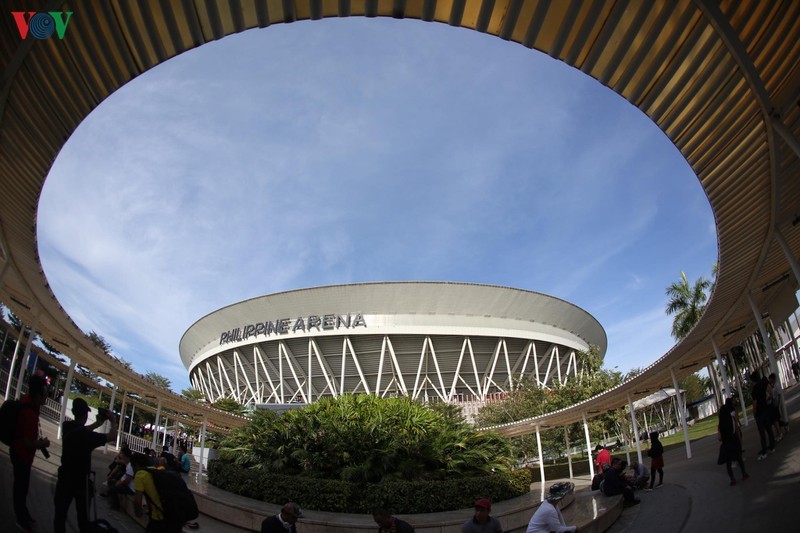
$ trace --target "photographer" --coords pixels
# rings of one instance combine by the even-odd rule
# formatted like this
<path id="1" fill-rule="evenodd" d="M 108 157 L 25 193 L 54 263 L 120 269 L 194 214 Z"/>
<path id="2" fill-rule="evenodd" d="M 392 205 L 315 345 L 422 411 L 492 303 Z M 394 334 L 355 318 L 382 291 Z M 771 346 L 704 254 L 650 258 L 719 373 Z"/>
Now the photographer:
<path id="1" fill-rule="evenodd" d="M 79 530 L 84 531 L 89 528 L 88 513 L 88 477 L 91 470 L 91 454 L 94 449 L 114 440 L 117 434 L 117 424 L 115 415 L 107 409 L 98 409 L 97 421 L 86 427 L 89 410 L 88 404 L 81 398 L 77 398 L 73 401 L 72 410 L 74 421 L 65 421 L 62 427 L 63 442 L 61 464 L 59 468 L 54 501 L 55 506 L 54 529 L 56 533 L 64 533 L 67 514 L 73 498 L 75 499 Z M 107 421 L 111 424 L 108 433 L 99 433 L 94 431 Z"/>

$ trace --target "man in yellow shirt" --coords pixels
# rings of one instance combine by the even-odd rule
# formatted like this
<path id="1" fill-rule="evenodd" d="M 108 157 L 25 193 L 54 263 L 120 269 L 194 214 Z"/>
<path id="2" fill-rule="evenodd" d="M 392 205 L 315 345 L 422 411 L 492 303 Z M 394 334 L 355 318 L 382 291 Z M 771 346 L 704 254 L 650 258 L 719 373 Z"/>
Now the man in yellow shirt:
<path id="1" fill-rule="evenodd" d="M 146 529 L 146 533 L 180 533 L 183 525 L 170 523 L 163 513 L 163 507 L 152 476 L 148 468 L 148 460 L 143 454 L 135 454 L 130 460 L 135 473 L 134 480 L 134 509 L 138 517 L 142 515 L 142 497 L 146 498 L 149 511 L 149 520 Z"/>

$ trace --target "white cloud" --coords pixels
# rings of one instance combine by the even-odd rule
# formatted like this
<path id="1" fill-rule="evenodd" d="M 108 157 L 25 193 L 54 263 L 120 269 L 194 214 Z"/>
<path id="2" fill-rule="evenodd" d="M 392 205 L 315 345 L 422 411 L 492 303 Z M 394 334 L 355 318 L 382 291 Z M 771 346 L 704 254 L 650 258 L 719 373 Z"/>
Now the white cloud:
<path id="1" fill-rule="evenodd" d="M 617 337 L 626 317 L 636 314 L 638 337 L 653 335 L 646 357 L 657 358 L 664 324 L 629 304 L 634 293 L 639 305 L 661 306 L 662 285 L 677 264 L 664 260 L 647 244 L 662 227 L 664 249 L 693 249 L 692 262 L 708 261 L 708 238 L 693 240 L 691 220 L 709 221 L 697 184 L 683 184 L 687 166 L 674 166 L 675 150 L 639 112 L 579 72 L 518 45 L 438 25 L 352 20 L 292 25 L 246 32 L 194 50 L 150 71 L 116 93 L 87 118 L 62 151 L 45 186 L 38 218 L 43 266 L 60 301 L 83 330 L 95 330 L 140 372 L 161 369 L 179 389 L 189 384 L 176 352 L 179 338 L 191 323 L 213 310 L 236 301 L 276 291 L 332 283 L 401 279 L 456 280 L 503 284 L 550 293 L 601 314 L 623 360 L 645 350 Z M 689 217 L 680 211 L 689 195 L 699 198 Z M 688 228 L 674 228 L 683 217 Z"/>

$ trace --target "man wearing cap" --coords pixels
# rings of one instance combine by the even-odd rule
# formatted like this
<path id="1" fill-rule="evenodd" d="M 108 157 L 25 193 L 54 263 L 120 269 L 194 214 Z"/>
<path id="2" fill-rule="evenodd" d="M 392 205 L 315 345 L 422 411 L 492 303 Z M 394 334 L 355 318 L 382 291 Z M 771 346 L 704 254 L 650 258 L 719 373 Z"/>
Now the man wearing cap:
<path id="1" fill-rule="evenodd" d="M 28 394 L 23 395 L 20 399 L 21 405 L 18 414 L 14 438 L 9 449 L 14 477 L 12 492 L 13 506 L 18 526 L 25 531 L 33 531 L 32 527 L 35 522 L 27 507 L 27 498 L 30 482 L 32 465 L 36 451 L 41 449 L 43 453 L 50 444 L 48 438 L 39 438 L 39 410 L 46 400 L 46 394 L 47 384 L 45 378 L 39 375 L 32 375 L 28 382 Z"/>
<path id="2" fill-rule="evenodd" d="M 475 511 L 474 516 L 463 525 L 461 531 L 463 533 L 503 533 L 502 527 L 499 521 L 490 515 L 491 507 L 491 500 L 482 498 L 475 501 Z"/>
<path id="3" fill-rule="evenodd" d="M 74 420 L 64 422 L 62 429 L 63 441 L 61 463 L 59 468 L 54 499 L 54 532 L 64 533 L 67 514 L 73 498 L 75 499 L 79 530 L 84 531 L 89 528 L 88 513 L 88 478 L 91 468 L 91 454 L 94 449 L 115 439 L 117 434 L 116 416 L 107 409 L 98 409 L 97 420 L 88 426 L 86 424 L 90 409 L 85 400 L 78 397 L 73 400 L 72 411 Z M 108 433 L 99 433 L 94 431 L 107 420 L 111 423 Z"/>
<path id="4" fill-rule="evenodd" d="M 293 502 L 287 502 L 278 514 L 267 518 L 262 522 L 261 529 L 261 533 L 297 533 L 295 524 L 298 518 L 302 517 L 301 511 L 298 505 Z"/>
<path id="5" fill-rule="evenodd" d="M 563 516 L 558 507 L 558 502 L 563 498 L 564 494 L 556 484 L 550 487 L 547 495 L 531 518 L 526 533 L 547 533 L 551 532 L 562 533 L 572 533 L 578 530 L 576 526 L 567 526 Z"/>

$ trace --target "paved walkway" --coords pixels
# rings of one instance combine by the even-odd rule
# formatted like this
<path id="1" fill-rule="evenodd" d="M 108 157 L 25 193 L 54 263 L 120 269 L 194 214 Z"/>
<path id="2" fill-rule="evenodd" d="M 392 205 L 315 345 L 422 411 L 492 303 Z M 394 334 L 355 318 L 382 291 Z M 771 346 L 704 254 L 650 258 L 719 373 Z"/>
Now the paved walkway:
<path id="1" fill-rule="evenodd" d="M 792 429 L 776 447 L 776 452 L 763 461 L 756 461 L 755 456 L 759 446 L 758 435 L 754 421 L 744 428 L 745 454 L 750 480 L 730 487 L 724 466 L 717 466 L 718 441 L 712 436 L 692 443 L 692 458 L 688 460 L 683 446 L 665 452 L 665 471 L 664 486 L 652 492 L 640 492 L 641 505 L 626 509 L 614 525 L 609 529 L 609 533 L 626 533 L 645 530 L 649 533 L 704 533 L 722 531 L 729 532 L 800 531 L 798 507 L 800 501 L 800 387 L 793 385 L 787 392 L 787 403 Z M 38 455 L 33 468 L 29 507 L 39 520 L 38 532 L 52 531 L 54 477 L 61 453 L 60 446 L 54 442 L 49 462 Z M 0 486 L 5 497 L 0 498 L 0 516 L 4 525 L 14 523 L 10 496 L 12 479 L 7 450 L 3 445 L 0 455 Z M 121 532 L 141 532 L 142 528 L 126 515 L 110 510 L 104 498 L 98 498 L 98 517 L 106 518 Z M 244 531 L 201 515 L 199 531 L 229 533 Z M 105 456 L 100 448 L 94 453 L 93 462 L 95 472 L 104 472 L 113 457 L 113 448 Z M 55 425 L 43 422 L 43 432 L 55 441 Z M 77 531 L 75 515 L 71 509 L 67 531 Z M 231 494 L 225 495 L 241 505 L 253 501 Z M 578 488 L 586 485 L 588 479 L 575 479 Z M 536 483 L 534 494 L 541 489 Z M 302 533 L 302 521 L 298 529 Z M 269 505 L 260 502 L 255 505 Z"/>
<path id="2" fill-rule="evenodd" d="M 743 428 L 746 468 L 751 478 L 730 487 L 725 467 L 716 465 L 719 444 L 714 436 L 692 442 L 692 459 L 687 459 L 684 446 L 665 452 L 664 486 L 651 492 L 640 492 L 641 505 L 626 509 L 609 532 L 620 533 L 643 531 L 650 533 L 685 533 L 732 532 L 800 531 L 800 412 L 800 388 L 795 383 L 787 392 L 787 409 L 792 430 L 776 445 L 776 452 L 760 462 L 755 459 L 760 444 L 755 422 L 751 419 L 749 426 Z M 738 481 L 742 475 L 736 467 L 734 473 Z"/>

